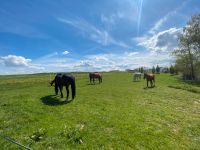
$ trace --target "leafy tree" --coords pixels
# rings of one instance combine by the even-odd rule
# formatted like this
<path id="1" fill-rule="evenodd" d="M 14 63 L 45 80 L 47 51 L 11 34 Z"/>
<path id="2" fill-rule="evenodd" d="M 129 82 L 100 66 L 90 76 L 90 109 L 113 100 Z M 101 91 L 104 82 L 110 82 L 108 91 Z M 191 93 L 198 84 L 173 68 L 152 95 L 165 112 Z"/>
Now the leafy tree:
<path id="1" fill-rule="evenodd" d="M 141 68 L 139 67 L 138 71 L 141 72 Z"/>
<path id="2" fill-rule="evenodd" d="M 169 73 L 169 69 L 170 68 L 166 67 L 166 73 Z"/>
<path id="3" fill-rule="evenodd" d="M 144 68 L 142 66 L 140 72 L 143 73 L 144 72 Z"/>
<path id="4" fill-rule="evenodd" d="M 154 74 L 156 70 L 154 66 L 153 65 L 152 72 Z"/>
<path id="5" fill-rule="evenodd" d="M 156 73 L 160 73 L 160 68 L 157 64 L 156 69 Z"/>
<path id="6" fill-rule="evenodd" d="M 198 63 L 199 65 L 200 59 L 200 14 L 196 14 L 198 15 L 194 15 L 191 19 L 187 24 L 187 26 L 183 28 L 183 31 L 179 38 L 179 48 L 174 51 L 174 55 L 176 56 L 176 67 L 179 71 L 183 73 L 183 76 L 186 76 L 188 80 L 189 79 L 195 80 L 199 75 L 200 69 Z"/>
<path id="7" fill-rule="evenodd" d="M 170 74 L 174 74 L 175 72 L 174 66 L 172 64 L 169 69 L 170 73 Z"/>

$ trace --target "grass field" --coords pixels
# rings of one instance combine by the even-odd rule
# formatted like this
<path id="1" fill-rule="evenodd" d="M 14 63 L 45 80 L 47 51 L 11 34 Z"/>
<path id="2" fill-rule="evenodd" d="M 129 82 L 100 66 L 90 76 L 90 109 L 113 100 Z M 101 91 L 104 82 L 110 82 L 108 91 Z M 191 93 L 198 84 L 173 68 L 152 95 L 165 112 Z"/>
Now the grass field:
<path id="1" fill-rule="evenodd" d="M 74 74 L 76 78 L 77 94 L 75 100 L 68 103 L 63 102 L 66 99 L 61 99 L 59 95 L 55 97 L 53 87 L 49 87 L 49 74 L 9 76 L 0 76 L 0 133 L 6 135 L 14 140 L 31 148 L 40 150 L 45 149 L 106 149 L 167 149 L 200 149 L 200 84 L 195 84 L 187 82 L 183 82 L 176 77 L 165 74 L 156 75 L 156 88 L 146 88 L 146 83 L 143 79 L 139 82 L 132 82 L 132 73 L 121 72 L 117 73 L 103 73 L 103 84 L 89 85 L 88 74 L 80 73 Z M 15 145 L 8 142 L 0 137 L 0 149 L 20 149 Z"/>

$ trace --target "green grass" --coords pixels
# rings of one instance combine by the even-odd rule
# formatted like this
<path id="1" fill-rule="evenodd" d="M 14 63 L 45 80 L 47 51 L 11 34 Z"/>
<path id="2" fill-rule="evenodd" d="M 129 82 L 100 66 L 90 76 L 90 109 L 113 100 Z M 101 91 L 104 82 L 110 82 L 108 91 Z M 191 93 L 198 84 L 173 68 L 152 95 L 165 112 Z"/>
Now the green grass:
<path id="1" fill-rule="evenodd" d="M 64 102 L 65 99 L 61 99 L 59 95 L 55 97 L 53 87 L 49 87 L 49 75 L 44 74 L 16 76 L 0 76 L 0 132 L 25 145 L 35 149 L 107 149 L 179 149 L 200 149 L 200 89 L 199 84 L 186 83 L 179 80 L 176 76 L 172 76 L 165 74 L 156 75 L 156 88 L 145 88 L 146 83 L 142 78 L 142 82 L 132 82 L 132 73 L 103 73 L 103 84 L 90 85 L 88 81 L 88 74 L 80 73 L 75 74 L 77 87 L 77 98 L 69 103 Z M 16 145 L 9 143 L 0 137 L 0 149 L 19 149 Z"/>

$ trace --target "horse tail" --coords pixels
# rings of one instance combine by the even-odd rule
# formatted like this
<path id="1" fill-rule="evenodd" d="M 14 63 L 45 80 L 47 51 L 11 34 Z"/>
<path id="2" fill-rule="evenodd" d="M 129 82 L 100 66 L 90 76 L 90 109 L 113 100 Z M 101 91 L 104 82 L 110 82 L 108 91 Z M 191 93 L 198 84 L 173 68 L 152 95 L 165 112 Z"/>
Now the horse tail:
<path id="1" fill-rule="evenodd" d="M 75 78 L 73 78 L 72 82 L 71 80 L 71 85 L 72 95 L 72 99 L 74 99 L 76 95 L 76 91 Z"/>

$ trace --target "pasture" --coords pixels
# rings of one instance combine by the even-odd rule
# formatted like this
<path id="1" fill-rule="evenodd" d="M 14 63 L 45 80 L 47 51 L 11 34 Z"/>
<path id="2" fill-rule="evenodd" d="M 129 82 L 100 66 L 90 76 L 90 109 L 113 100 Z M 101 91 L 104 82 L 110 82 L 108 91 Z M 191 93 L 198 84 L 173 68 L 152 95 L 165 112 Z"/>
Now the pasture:
<path id="1" fill-rule="evenodd" d="M 167 74 L 156 75 L 156 88 L 145 88 L 147 83 L 143 79 L 139 82 L 133 82 L 132 73 L 122 72 L 116 73 L 103 73 L 103 83 L 94 85 L 89 84 L 88 73 L 75 73 L 76 80 L 77 94 L 75 100 L 67 103 L 65 102 L 66 92 L 64 88 L 64 98 L 60 99 L 60 95 L 54 96 L 54 88 L 49 86 L 49 74 L 26 75 L 8 76 L 0 76 L 0 132 L 16 141 L 33 149 L 122 149 L 194 149 L 200 149 L 200 85 L 187 82 L 183 82 L 176 76 L 171 76 Z M 21 149 L 7 141 L 0 137 L 0 149 Z"/>

